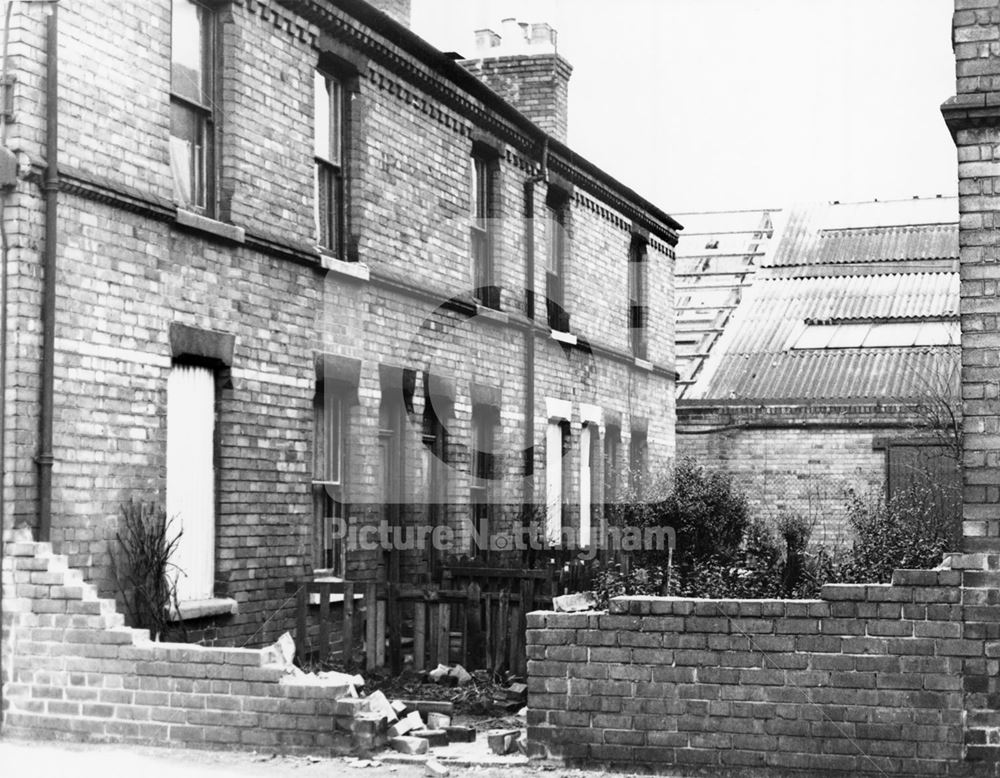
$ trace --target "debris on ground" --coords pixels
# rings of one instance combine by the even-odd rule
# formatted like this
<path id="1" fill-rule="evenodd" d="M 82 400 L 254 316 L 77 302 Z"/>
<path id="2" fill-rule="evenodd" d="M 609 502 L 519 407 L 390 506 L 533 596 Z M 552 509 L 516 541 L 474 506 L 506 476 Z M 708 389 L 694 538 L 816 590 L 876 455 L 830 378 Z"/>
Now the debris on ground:
<path id="1" fill-rule="evenodd" d="M 490 750 L 494 753 L 502 756 L 512 753 L 518 749 L 518 740 L 521 734 L 521 729 L 509 729 L 505 730 L 492 730 L 487 733 L 487 740 Z"/>
<path id="2" fill-rule="evenodd" d="M 401 736 L 390 739 L 389 744 L 391 748 L 400 753 L 408 755 L 416 755 L 427 754 L 429 747 L 428 740 L 420 738 L 407 736 Z"/>
<path id="3" fill-rule="evenodd" d="M 446 778 L 449 774 L 449 770 L 443 765 L 435 759 L 431 758 L 426 761 L 425 766 L 425 774 L 433 778 Z"/>
<path id="4" fill-rule="evenodd" d="M 382 762 L 378 760 L 355 757 L 347 757 L 343 760 L 351 767 L 356 768 L 377 768 L 382 766 Z"/>
<path id="5" fill-rule="evenodd" d="M 444 730 L 425 728 L 409 732 L 410 736 L 417 737 L 424 739 L 432 746 L 446 746 L 449 742 L 447 734 Z"/>
<path id="6" fill-rule="evenodd" d="M 388 699 L 382 691 L 376 690 L 370 693 L 365 697 L 370 711 L 385 718 L 388 724 L 394 724 L 397 720 L 397 714 Z"/>
<path id="7" fill-rule="evenodd" d="M 452 721 L 451 716 L 437 712 L 428 712 L 426 715 L 428 729 L 445 729 L 451 726 Z"/>
<path id="8" fill-rule="evenodd" d="M 388 729 L 389 737 L 397 737 L 408 733 L 416 729 L 420 729 L 424 727 L 424 723 L 418 711 L 412 711 L 401 718 Z"/>
<path id="9" fill-rule="evenodd" d="M 595 610 L 598 606 L 596 595 L 592 592 L 581 592 L 553 597 L 553 610 L 556 612 L 567 612 L 565 613 Z"/>
<path id="10" fill-rule="evenodd" d="M 476 738 L 476 730 L 470 726 L 460 726 L 452 725 L 443 728 L 447 735 L 449 742 L 475 742 Z"/>
<path id="11" fill-rule="evenodd" d="M 418 708 L 423 716 L 430 712 L 437 712 L 452 717 L 456 714 L 476 716 L 512 715 L 525 706 L 527 699 L 527 686 L 523 677 L 508 673 L 502 675 L 485 670 L 468 671 L 460 665 L 440 665 L 429 671 L 408 670 L 397 676 L 367 674 L 365 689 L 382 690 L 390 700 L 399 700 L 411 709 Z M 431 707 L 438 704 L 443 707 Z"/>
<path id="12" fill-rule="evenodd" d="M 352 731 L 359 743 L 372 743 L 374 748 L 386 746 L 408 756 L 434 755 L 434 749 L 450 745 L 475 743 L 480 732 L 484 733 L 489 750 L 500 757 L 526 753 L 526 719 L 527 685 L 524 678 L 509 672 L 502 675 L 484 670 L 468 671 L 460 665 L 447 666 L 442 664 L 429 671 L 407 671 L 395 677 L 366 673 L 366 694 L 357 700 L 370 712 L 366 717 L 356 714 Z M 363 733 L 354 731 L 361 725 L 357 719 L 370 717 L 380 722 L 379 734 L 373 738 L 367 730 Z M 427 776 L 441 775 L 428 768 Z M 443 759 L 449 756 L 449 751 L 441 752 Z"/>

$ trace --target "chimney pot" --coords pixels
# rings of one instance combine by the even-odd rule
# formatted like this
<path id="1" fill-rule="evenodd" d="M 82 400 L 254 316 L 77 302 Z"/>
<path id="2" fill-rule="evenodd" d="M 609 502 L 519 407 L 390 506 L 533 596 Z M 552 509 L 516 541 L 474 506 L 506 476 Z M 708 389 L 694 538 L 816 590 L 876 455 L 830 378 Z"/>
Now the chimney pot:
<path id="1" fill-rule="evenodd" d="M 544 22 L 531 25 L 530 41 L 532 46 L 541 46 L 550 45 L 555 47 L 557 40 L 556 32 L 549 23 Z"/>
<path id="2" fill-rule="evenodd" d="M 499 34 L 488 28 L 484 28 L 475 31 L 475 45 L 477 52 L 486 52 L 501 45 L 502 39 Z"/>
<path id="3" fill-rule="evenodd" d="M 512 52 L 519 51 L 524 48 L 526 42 L 524 26 L 513 17 L 509 17 L 501 20 L 502 36 L 504 44 L 504 48 Z"/>
<path id="4" fill-rule="evenodd" d="M 522 23 L 512 16 L 501 20 L 502 36 L 487 28 L 475 30 L 476 58 L 461 63 L 470 71 L 554 137 L 565 142 L 567 131 L 568 82 L 573 68 L 558 52 L 556 47 L 557 33 L 549 23 Z"/>

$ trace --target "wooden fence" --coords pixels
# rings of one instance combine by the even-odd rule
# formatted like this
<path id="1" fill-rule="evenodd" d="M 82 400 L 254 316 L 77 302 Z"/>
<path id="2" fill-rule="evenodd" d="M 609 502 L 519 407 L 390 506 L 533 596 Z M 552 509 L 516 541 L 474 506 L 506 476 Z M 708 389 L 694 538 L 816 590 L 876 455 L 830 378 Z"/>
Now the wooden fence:
<path id="1" fill-rule="evenodd" d="M 442 585 L 404 586 L 393 584 L 355 584 L 348 582 L 289 582 L 285 592 L 296 595 L 295 638 L 297 654 L 302 659 L 313 657 L 322 665 L 330 661 L 333 637 L 341 637 L 341 663 L 348 669 L 360 664 L 360 636 L 364 638 L 364 668 L 369 669 L 387 667 L 396 675 L 403 670 L 405 655 L 410 654 L 414 670 L 432 669 L 438 664 L 451 665 L 458 662 L 470 670 L 483 669 L 498 673 L 509 671 L 522 675 L 526 672 L 525 617 L 531 610 L 550 607 L 554 591 L 552 571 L 467 566 L 447 568 Z M 339 606 L 339 619 L 331 605 Z"/>

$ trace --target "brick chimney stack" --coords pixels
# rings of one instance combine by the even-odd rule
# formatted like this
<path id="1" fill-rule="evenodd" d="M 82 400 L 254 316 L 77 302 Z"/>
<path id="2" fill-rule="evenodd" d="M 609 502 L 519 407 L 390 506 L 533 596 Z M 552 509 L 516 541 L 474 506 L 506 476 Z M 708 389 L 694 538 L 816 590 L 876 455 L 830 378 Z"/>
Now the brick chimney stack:
<path id="1" fill-rule="evenodd" d="M 475 57 L 460 62 L 465 68 L 558 140 L 567 142 L 568 85 L 573 66 L 557 52 L 557 32 L 547 23 L 528 24 L 509 17 L 501 21 L 501 34 L 487 28 L 475 31 Z"/>
<path id="2" fill-rule="evenodd" d="M 379 10 L 385 13 L 405 26 L 410 28 L 411 8 L 411 0 L 368 0 L 369 3 Z"/>

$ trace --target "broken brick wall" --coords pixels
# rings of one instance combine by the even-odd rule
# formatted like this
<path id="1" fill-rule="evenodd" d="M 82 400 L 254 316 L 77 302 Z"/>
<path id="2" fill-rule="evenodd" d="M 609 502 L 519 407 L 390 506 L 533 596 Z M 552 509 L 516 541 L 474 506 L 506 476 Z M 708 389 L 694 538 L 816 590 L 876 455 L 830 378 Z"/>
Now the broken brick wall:
<path id="1" fill-rule="evenodd" d="M 343 689 L 284 684 L 285 668 L 272 662 L 268 650 L 211 647 L 152 642 L 145 630 L 127 629 L 112 600 L 98 598 L 94 587 L 83 582 L 80 572 L 68 568 L 66 556 L 52 554 L 49 543 L 15 542 L 7 546 L 3 570 L 3 733 L 101 741 L 169 744 L 199 747 L 275 748 L 285 753 L 344 753 L 365 742 L 366 701 L 343 697 Z"/>

